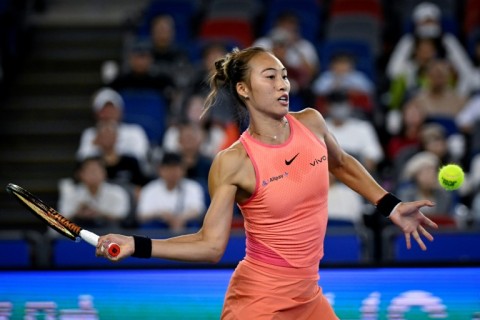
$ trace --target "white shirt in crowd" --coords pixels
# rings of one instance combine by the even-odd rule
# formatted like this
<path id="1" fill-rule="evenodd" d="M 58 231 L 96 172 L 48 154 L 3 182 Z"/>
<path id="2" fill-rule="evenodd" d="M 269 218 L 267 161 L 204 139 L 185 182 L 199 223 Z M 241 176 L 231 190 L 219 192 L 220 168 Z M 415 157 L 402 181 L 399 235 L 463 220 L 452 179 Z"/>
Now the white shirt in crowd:
<path id="1" fill-rule="evenodd" d="M 340 126 L 335 126 L 331 121 L 327 119 L 327 126 L 329 130 L 336 138 L 341 146 L 345 151 L 362 160 L 367 159 L 371 160 L 377 163 L 383 160 L 384 154 L 375 130 L 369 122 L 354 118 L 349 118 Z"/>
<path id="2" fill-rule="evenodd" d="M 118 129 L 118 135 L 116 143 L 116 149 L 119 154 L 126 155 L 130 155 L 136 157 L 141 162 L 146 161 L 150 146 L 148 138 L 143 128 L 136 124 L 120 123 Z M 98 155 L 100 149 L 93 143 L 96 136 L 96 127 L 91 127 L 84 130 L 81 137 L 80 144 L 77 153 L 77 159 L 83 159 L 90 156 Z"/>
<path id="3" fill-rule="evenodd" d="M 116 220 L 126 218 L 130 209 L 130 198 L 128 192 L 123 188 L 121 186 L 110 183 L 104 182 L 101 186 L 96 194 L 92 195 L 82 183 L 76 184 L 70 179 L 65 179 L 60 182 L 59 189 L 59 211 L 67 218 L 72 218 L 82 205 L 87 204 L 93 209 L 102 213 Z"/>
<path id="4" fill-rule="evenodd" d="M 344 184 L 339 182 L 335 182 L 330 186 L 328 194 L 328 214 L 329 218 L 331 218 L 353 222 L 354 224 L 358 224 L 362 223 L 364 206 L 362 197 Z"/>
<path id="5" fill-rule="evenodd" d="M 139 219 L 147 219 L 161 212 L 167 212 L 173 214 L 182 214 L 188 212 L 195 211 L 201 213 L 205 211 L 206 207 L 204 199 L 204 193 L 203 189 L 199 183 L 190 179 L 184 178 L 174 190 L 168 190 L 165 183 L 162 179 L 157 179 L 149 183 L 142 188 L 139 198 L 137 208 L 137 215 Z"/>

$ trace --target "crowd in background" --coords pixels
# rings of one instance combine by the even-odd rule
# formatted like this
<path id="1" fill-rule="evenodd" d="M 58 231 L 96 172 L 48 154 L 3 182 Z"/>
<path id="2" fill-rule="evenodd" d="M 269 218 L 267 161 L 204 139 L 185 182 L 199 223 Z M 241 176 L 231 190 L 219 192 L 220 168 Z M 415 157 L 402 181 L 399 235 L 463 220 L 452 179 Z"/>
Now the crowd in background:
<path id="1" fill-rule="evenodd" d="M 317 108 L 326 118 L 328 126 L 345 150 L 356 157 L 385 187 L 407 201 L 422 199 L 432 199 L 437 205 L 427 213 L 440 222 L 449 224 L 466 226 L 480 219 L 477 191 L 480 186 L 478 144 L 476 137 L 480 128 L 480 80 L 478 38 L 472 51 L 465 46 L 466 35 L 445 22 L 448 15 L 451 24 L 460 24 L 434 3 L 415 3 L 398 40 L 385 60 L 384 68 L 380 69 L 381 43 L 365 41 L 371 49 L 374 64 L 371 70 L 357 66 L 358 52 L 350 48 L 339 49 L 324 59 L 318 31 L 314 38 L 302 30 L 302 17 L 291 11 L 278 12 L 268 28 L 255 23 L 255 16 L 247 17 L 255 37 L 242 37 L 232 33 L 229 39 L 201 31 L 195 35 L 193 22 L 189 30 L 174 15 L 162 10 L 162 0 L 151 2 L 125 39 L 122 61 L 106 61 L 101 70 L 104 87 L 93 93 L 92 108 L 97 122 L 83 132 L 77 155 L 79 166 L 75 176 L 60 184 L 60 209 L 70 217 L 84 220 L 90 218 L 94 225 L 112 221 L 135 227 L 166 227 L 179 232 L 191 225 L 197 226 L 208 205 L 207 181 L 209 168 L 215 154 L 235 141 L 244 129 L 242 115 L 234 114 L 225 104 L 202 116 L 202 106 L 208 92 L 208 76 L 216 60 L 233 48 L 254 45 L 269 48 L 286 66 L 291 84 L 290 109 L 295 112 L 307 107 Z M 330 219 L 370 225 L 375 214 L 373 208 L 332 178 L 331 182 Z M 163 107 L 162 123 L 153 123 L 162 130 L 153 134 L 145 122 L 125 118 L 126 108 L 133 109 L 130 92 L 159 95 Z M 462 165 L 467 172 L 466 182 L 460 191 L 448 192 L 440 188 L 435 176 L 439 166 L 453 162 Z M 227 1 L 212 1 L 209 6 L 190 1 L 201 26 L 216 14 L 228 14 L 228 9 L 213 9 Z M 277 1 L 246 1 L 261 16 Z M 126 190 L 128 202 L 115 200 L 121 195 L 114 195 L 119 184 Z M 328 8 L 320 1 L 302 1 L 322 6 L 328 21 Z M 336 4 L 340 0 L 329 3 L 331 12 Z M 70 198 L 83 199 L 74 203 Z M 115 206 L 103 203 L 111 201 Z"/>
<path id="2" fill-rule="evenodd" d="M 480 13 L 480 1 L 408 1 L 400 5 L 393 1 L 306 0 L 294 1 L 290 9 L 281 0 L 209 1 L 181 0 L 176 12 L 168 6 L 172 1 L 152 0 L 126 34 L 121 61 L 105 61 L 100 71 L 104 85 L 92 94 L 92 110 L 96 121 L 82 133 L 77 154 L 78 165 L 75 174 L 59 182 L 59 211 L 87 226 L 104 226 L 112 223 L 135 228 L 168 228 L 177 233 L 187 228 L 199 226 L 209 202 L 207 187 L 208 171 L 215 154 L 235 141 L 245 129 L 243 115 L 235 113 L 225 104 L 202 116 L 203 104 L 209 91 L 208 76 L 216 60 L 235 47 L 262 46 L 271 50 L 287 68 L 291 84 L 290 111 L 299 111 L 307 107 L 315 108 L 323 114 L 328 126 L 345 150 L 356 157 L 384 187 L 406 201 L 432 199 L 437 205 L 425 212 L 440 224 L 464 228 L 480 223 L 480 58 L 480 18 L 466 14 L 474 8 Z M 329 210 L 331 222 L 345 222 L 377 229 L 387 224 L 364 199 L 331 177 L 330 183 Z M 436 175 L 440 166 L 451 162 L 460 164 L 467 173 L 466 181 L 459 191 L 446 191 L 439 186 Z M 148 110 L 142 115 L 135 114 L 136 103 L 144 103 L 147 98 L 157 106 L 156 110 Z M 303 6 L 312 9 L 299 14 Z"/>

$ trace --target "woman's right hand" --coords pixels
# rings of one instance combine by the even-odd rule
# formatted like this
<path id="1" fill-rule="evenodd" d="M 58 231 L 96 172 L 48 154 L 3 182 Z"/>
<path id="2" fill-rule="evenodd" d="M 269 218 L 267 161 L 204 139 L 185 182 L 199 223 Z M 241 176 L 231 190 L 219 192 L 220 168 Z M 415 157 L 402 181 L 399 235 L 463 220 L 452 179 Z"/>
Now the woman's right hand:
<path id="1" fill-rule="evenodd" d="M 99 238 L 98 243 L 96 249 L 96 256 L 100 257 L 104 257 L 114 262 L 119 261 L 132 255 L 135 249 L 134 240 L 132 236 L 126 236 L 118 234 L 108 234 Z M 111 256 L 108 252 L 108 247 L 112 242 L 120 246 L 120 251 L 119 255 L 115 257 Z"/>

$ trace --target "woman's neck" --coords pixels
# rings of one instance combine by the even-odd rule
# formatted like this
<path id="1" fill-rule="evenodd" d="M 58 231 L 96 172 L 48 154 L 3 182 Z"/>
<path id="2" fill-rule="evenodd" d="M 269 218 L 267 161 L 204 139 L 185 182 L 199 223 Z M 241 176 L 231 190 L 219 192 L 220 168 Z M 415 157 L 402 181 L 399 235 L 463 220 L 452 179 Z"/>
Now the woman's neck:
<path id="1" fill-rule="evenodd" d="M 255 137 L 262 141 L 270 142 L 284 142 L 288 137 L 290 133 L 289 125 L 288 121 L 285 116 L 280 119 L 275 119 L 267 122 L 251 121 L 248 130 L 251 136 Z"/>

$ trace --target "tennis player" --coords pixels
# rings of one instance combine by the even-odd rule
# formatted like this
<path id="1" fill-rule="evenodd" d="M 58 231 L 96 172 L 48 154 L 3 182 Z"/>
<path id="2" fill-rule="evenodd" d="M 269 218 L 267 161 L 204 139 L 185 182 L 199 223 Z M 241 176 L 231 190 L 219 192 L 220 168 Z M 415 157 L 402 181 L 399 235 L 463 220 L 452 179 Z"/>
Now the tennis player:
<path id="1" fill-rule="evenodd" d="M 290 85 L 285 67 L 274 55 L 264 49 L 252 47 L 242 50 L 235 49 L 216 63 L 216 70 L 211 79 L 211 92 L 206 102 L 206 112 L 213 106 L 232 104 L 248 112 L 249 124 L 237 142 L 217 155 L 212 165 L 209 176 L 209 190 L 212 200 L 201 229 L 196 233 L 165 239 L 151 239 L 140 236 L 107 235 L 100 238 L 96 253 L 114 261 L 130 256 L 145 258 L 153 257 L 185 261 L 218 262 L 223 254 L 229 239 L 234 204 L 237 203 L 244 217 L 246 236 L 246 256 L 238 265 L 230 281 L 222 313 L 222 319 L 338 319 L 319 287 L 319 263 L 323 256 L 323 243 L 327 225 L 327 205 L 329 172 L 368 200 L 404 232 L 408 249 L 413 237 L 422 249 L 427 249 L 420 235 L 431 241 L 433 237 L 423 226 L 437 227 L 437 225 L 422 214 L 420 208 L 435 205 L 429 201 L 403 202 L 380 186 L 359 162 L 342 150 L 327 129 L 324 118 L 316 110 L 308 109 L 295 113 L 289 113 L 289 95 Z M 121 255 L 111 258 L 102 248 L 114 241 L 121 246 Z M 232 99 L 219 102 L 220 96 Z"/>

